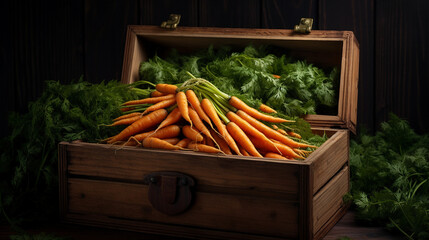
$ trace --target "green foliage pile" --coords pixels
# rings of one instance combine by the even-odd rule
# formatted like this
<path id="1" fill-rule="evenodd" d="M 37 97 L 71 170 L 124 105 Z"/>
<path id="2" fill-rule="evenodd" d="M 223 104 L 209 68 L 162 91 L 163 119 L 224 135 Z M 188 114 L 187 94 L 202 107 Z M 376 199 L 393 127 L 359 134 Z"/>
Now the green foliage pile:
<path id="1" fill-rule="evenodd" d="M 141 63 L 140 70 L 141 79 L 157 83 L 182 83 L 191 77 L 186 72 L 190 72 L 193 76 L 207 79 L 215 85 L 222 91 L 240 98 L 253 107 L 257 107 L 260 103 L 264 103 L 289 116 L 301 116 L 305 114 L 314 114 L 321 111 L 326 115 L 336 111 L 338 95 L 338 69 L 329 69 L 329 75 L 324 70 L 304 61 L 296 61 L 283 54 L 276 54 L 281 50 L 268 46 L 255 47 L 251 45 L 238 51 L 226 46 L 216 49 L 212 47 L 190 55 L 182 55 L 173 50 L 165 59 L 155 56 L 147 61 Z M 281 77 L 277 79 L 274 74 Z"/>
<path id="2" fill-rule="evenodd" d="M 130 86 L 123 85 L 116 81 L 106 83 L 92 84 L 82 81 L 67 85 L 63 85 L 54 81 L 48 81 L 43 94 L 38 100 L 29 104 L 28 114 L 11 114 L 9 121 L 12 131 L 10 135 L 1 141 L 0 172 L 0 223 L 8 221 L 13 227 L 37 221 L 51 220 L 57 218 L 58 206 L 58 180 L 57 176 L 58 162 L 57 148 L 60 141 L 71 141 L 81 139 L 87 142 L 93 142 L 108 137 L 119 130 L 114 128 L 101 128 L 99 124 L 109 124 L 113 116 L 120 116 L 119 106 L 123 101 L 137 98 L 136 92 L 130 90 Z"/>
<path id="3" fill-rule="evenodd" d="M 350 155 L 351 173 L 351 196 L 356 207 L 358 219 L 368 224 L 375 224 L 384 226 L 391 230 L 399 231 L 408 239 L 429 239 L 429 135 L 417 135 L 406 121 L 392 114 L 390 120 L 381 124 L 381 129 L 374 135 L 361 134 L 358 139 L 351 141 Z"/>

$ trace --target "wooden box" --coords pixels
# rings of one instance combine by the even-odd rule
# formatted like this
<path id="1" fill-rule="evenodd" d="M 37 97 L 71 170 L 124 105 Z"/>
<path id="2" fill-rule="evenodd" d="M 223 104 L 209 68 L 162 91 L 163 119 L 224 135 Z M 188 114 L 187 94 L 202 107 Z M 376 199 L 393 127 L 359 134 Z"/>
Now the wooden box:
<path id="1" fill-rule="evenodd" d="M 347 206 L 342 199 L 349 189 L 349 130 L 355 131 L 356 117 L 359 50 L 357 42 L 352 32 L 330 31 L 314 31 L 307 35 L 296 34 L 290 30 L 203 28 L 180 27 L 173 31 L 153 26 L 129 26 L 124 58 L 122 82 L 129 83 L 138 80 L 139 63 L 148 59 L 155 48 L 162 49 L 176 48 L 186 53 L 213 45 L 224 45 L 271 44 L 284 48 L 295 56 L 323 66 L 336 66 L 340 68 L 340 91 L 337 115 L 314 115 L 307 118 L 312 125 L 315 133 L 328 135 L 329 139 L 304 161 L 286 161 L 267 158 L 205 154 L 193 152 L 176 152 L 128 147 L 118 147 L 82 142 L 63 142 L 59 144 L 60 208 L 61 219 L 66 222 L 198 239 L 321 239 L 345 213 Z"/>

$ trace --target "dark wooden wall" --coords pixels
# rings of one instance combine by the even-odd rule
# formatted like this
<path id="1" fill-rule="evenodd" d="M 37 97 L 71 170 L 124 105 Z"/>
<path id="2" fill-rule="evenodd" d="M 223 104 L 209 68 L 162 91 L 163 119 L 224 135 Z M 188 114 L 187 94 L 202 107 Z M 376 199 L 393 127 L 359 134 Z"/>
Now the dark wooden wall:
<path id="1" fill-rule="evenodd" d="M 1 63 L 0 98 L 3 105 L 0 133 L 6 135 L 6 114 L 11 111 L 25 112 L 28 103 L 41 95 L 44 80 L 52 79 L 67 83 L 82 76 L 88 81 L 96 83 L 103 80 L 120 79 L 125 41 L 126 25 L 133 24 L 158 25 L 168 18 L 168 13 L 178 13 L 182 15 L 180 26 L 234 27 L 251 28 L 292 28 L 303 17 L 313 17 L 315 22 L 313 28 L 323 30 L 353 30 L 360 44 L 360 69 L 358 121 L 360 126 L 374 131 L 380 122 L 386 120 L 388 113 L 392 112 L 409 120 L 412 126 L 419 132 L 428 132 L 429 110 L 429 25 L 429 1 L 425 0 L 276 0 L 146 0 L 112 1 L 91 0 L 71 1 L 48 1 L 36 0 L 19 1 L 9 0 L 0 2 L 1 28 Z"/>

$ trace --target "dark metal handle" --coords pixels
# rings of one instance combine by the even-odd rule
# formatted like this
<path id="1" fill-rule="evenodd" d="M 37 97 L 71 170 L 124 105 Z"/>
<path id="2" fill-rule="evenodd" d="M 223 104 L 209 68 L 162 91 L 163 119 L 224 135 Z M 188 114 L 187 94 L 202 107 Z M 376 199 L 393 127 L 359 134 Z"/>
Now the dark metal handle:
<path id="1" fill-rule="evenodd" d="M 188 209 L 192 202 L 192 187 L 196 184 L 193 178 L 185 174 L 177 172 L 154 172 L 144 176 L 144 183 L 149 185 L 148 194 L 148 198 L 153 207 L 159 211 L 168 215 L 175 215 L 183 212 Z"/>

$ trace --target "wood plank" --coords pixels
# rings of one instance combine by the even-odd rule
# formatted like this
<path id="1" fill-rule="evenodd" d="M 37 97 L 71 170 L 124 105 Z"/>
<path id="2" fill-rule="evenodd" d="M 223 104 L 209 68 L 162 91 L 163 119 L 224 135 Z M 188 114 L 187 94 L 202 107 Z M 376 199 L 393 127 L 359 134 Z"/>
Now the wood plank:
<path id="1" fill-rule="evenodd" d="M 334 176 L 345 164 L 348 164 L 349 158 L 349 135 L 348 131 L 344 130 L 340 130 L 331 137 L 320 147 L 307 158 L 305 161 L 312 164 L 312 171 L 314 182 L 312 192 L 314 194 Z"/>
<path id="2" fill-rule="evenodd" d="M 98 0 L 85 0 L 84 18 L 85 24 L 84 32 L 85 50 L 85 79 L 94 83 L 100 82 L 104 80 L 108 81 L 113 79 L 120 80 L 124 53 L 127 25 L 139 23 L 138 0 L 128 1 L 119 1 L 109 2 Z"/>
<path id="3" fill-rule="evenodd" d="M 292 29 L 294 29 L 294 26 L 299 24 L 301 18 L 309 18 L 318 19 L 318 1 L 316 0 L 299 1 L 299 0 L 288 1 L 274 0 L 262 0 L 262 22 L 261 27 L 264 28 Z M 313 29 L 318 29 L 318 23 L 319 22 L 315 21 L 313 25 Z"/>
<path id="4" fill-rule="evenodd" d="M 346 167 L 339 172 L 319 193 L 315 195 L 312 203 L 313 207 L 313 232 L 316 233 L 321 229 L 323 225 L 329 224 L 331 221 L 336 222 L 340 219 L 336 218 L 333 218 L 335 213 L 344 207 L 343 197 L 349 190 L 349 169 L 347 165 Z"/>
<path id="5" fill-rule="evenodd" d="M 180 14 L 181 18 L 179 26 L 198 26 L 198 22 L 199 18 L 198 14 L 199 8 L 199 0 L 183 0 L 179 1 L 171 0 L 140 0 L 140 24 L 145 25 L 153 25 L 160 26 L 162 22 L 167 20 L 169 18 L 169 14 Z"/>
<path id="6" fill-rule="evenodd" d="M 122 148 L 99 144 L 76 143 L 68 145 L 68 166 L 69 174 L 109 178 L 125 181 L 142 181 L 146 174 L 159 171 L 172 171 L 181 172 L 194 177 L 200 186 L 224 187 L 228 189 L 233 189 L 247 191 L 253 194 L 269 195 L 276 193 L 284 197 L 297 198 L 298 184 L 297 173 L 299 164 L 304 164 L 299 161 L 287 161 L 263 158 L 235 156 L 212 155 L 199 153 L 178 151 L 173 154 L 169 151 L 142 149 L 131 147 Z"/>
<path id="7" fill-rule="evenodd" d="M 201 0 L 199 2 L 199 27 L 221 27 L 260 28 L 261 25 L 260 20 L 260 4 L 261 4 L 259 0 L 231 0 L 227 1 L 225 0 L 221 1 Z"/>
<path id="8" fill-rule="evenodd" d="M 359 103 L 357 109 L 357 114 L 356 118 L 360 124 L 370 131 L 374 128 L 374 114 L 373 110 L 375 93 L 374 88 L 374 53 L 375 25 L 374 0 L 351 1 L 331 0 L 319 0 L 319 29 L 328 30 L 349 30 L 353 31 L 359 43 L 360 53 L 359 83 L 360 89 L 364 89 L 364 91 L 359 91 L 358 95 Z"/>
<path id="9" fill-rule="evenodd" d="M 391 0 L 393 1 L 383 1 L 377 2 L 377 7 L 375 12 L 376 18 L 375 32 L 377 33 L 375 41 L 375 79 L 377 80 L 375 84 L 375 122 L 376 126 L 388 119 L 388 114 L 392 112 L 399 116 L 408 120 L 411 126 L 418 132 L 428 132 L 429 110 L 427 103 L 429 100 L 429 85 L 428 81 L 429 77 L 429 49 L 428 45 L 429 31 L 427 24 L 429 21 L 429 1 L 423 0 L 413 1 L 413 5 L 405 1 Z"/>
<path id="10" fill-rule="evenodd" d="M 229 194 L 195 192 L 195 203 L 185 212 L 176 216 L 168 216 L 153 209 L 147 197 L 148 185 L 69 178 L 69 212 L 78 214 L 106 216 L 112 218 L 127 219 L 137 221 L 146 221 L 163 223 L 168 225 L 173 224 L 229 231 L 242 232 L 250 234 L 258 234 L 293 238 L 297 236 L 297 228 L 298 209 L 296 203 L 281 200 Z"/>

